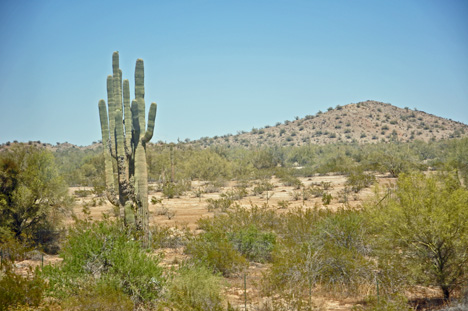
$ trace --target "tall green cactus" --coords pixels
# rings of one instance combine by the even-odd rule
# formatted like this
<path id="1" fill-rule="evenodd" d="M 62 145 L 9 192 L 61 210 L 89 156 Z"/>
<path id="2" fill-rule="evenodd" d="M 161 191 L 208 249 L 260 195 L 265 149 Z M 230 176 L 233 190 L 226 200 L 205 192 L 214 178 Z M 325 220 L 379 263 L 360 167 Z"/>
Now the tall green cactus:
<path id="1" fill-rule="evenodd" d="M 137 229 L 142 230 L 146 241 L 148 237 L 148 227 L 149 223 L 148 202 L 147 167 L 146 158 L 146 145 L 153 136 L 157 106 L 153 102 L 150 107 L 147 127 L 145 119 L 144 82 L 144 69 L 143 60 L 137 59 L 135 70 L 135 98 L 130 106 L 130 93 L 128 80 L 122 81 L 122 72 L 119 68 L 119 53 L 114 51 L 112 63 L 113 75 L 107 76 L 107 85 L 108 101 L 107 108 L 104 99 L 99 101 L 99 109 L 102 137 L 104 148 L 107 197 L 112 204 L 119 207 L 120 214 L 127 226 L 136 226 Z"/>

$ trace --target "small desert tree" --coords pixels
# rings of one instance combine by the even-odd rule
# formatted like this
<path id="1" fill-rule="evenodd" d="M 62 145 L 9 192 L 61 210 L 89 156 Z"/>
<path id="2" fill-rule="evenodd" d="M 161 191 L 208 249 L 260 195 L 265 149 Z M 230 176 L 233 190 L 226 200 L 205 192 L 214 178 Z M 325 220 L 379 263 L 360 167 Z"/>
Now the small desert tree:
<path id="1" fill-rule="evenodd" d="M 58 222 L 60 215 L 65 211 L 69 203 L 67 192 L 68 188 L 58 173 L 53 156 L 49 151 L 33 146 L 18 144 L 0 153 L 0 226 L 4 235 L 0 239 L 4 239 L 9 235 L 21 241 L 42 244 L 49 241 Z"/>
<path id="2" fill-rule="evenodd" d="M 468 275 L 468 191 L 461 187 L 457 179 L 452 176 L 444 175 L 425 176 L 423 173 L 401 174 L 395 190 L 383 200 L 368 209 L 370 222 L 376 230 L 377 239 L 376 248 L 385 244 L 388 259 L 400 262 L 406 268 L 409 275 L 418 283 L 427 285 L 432 284 L 441 287 L 445 300 L 449 298 L 452 291 L 465 282 Z"/>

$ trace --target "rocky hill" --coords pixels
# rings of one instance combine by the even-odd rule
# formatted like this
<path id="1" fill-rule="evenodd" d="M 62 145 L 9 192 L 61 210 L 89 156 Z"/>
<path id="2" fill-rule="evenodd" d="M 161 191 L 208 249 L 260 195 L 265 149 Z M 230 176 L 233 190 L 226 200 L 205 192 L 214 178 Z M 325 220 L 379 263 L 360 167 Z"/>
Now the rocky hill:
<path id="1" fill-rule="evenodd" d="M 298 146 L 310 143 L 320 145 L 338 143 L 370 143 L 396 141 L 407 142 L 415 140 L 426 141 L 468 136 L 468 125 L 429 114 L 422 111 L 396 107 L 390 104 L 374 101 L 365 101 L 367 102 L 354 103 L 343 106 L 331 107 L 325 112 L 319 112 L 315 115 L 310 115 L 291 121 L 279 122 L 274 126 L 266 126 L 262 128 L 254 128 L 249 132 L 242 132 L 236 135 L 216 136 L 212 138 L 206 137 L 190 143 L 194 145 L 208 146 L 213 145 L 246 146 L 276 145 L 287 146 Z"/>
<path id="2" fill-rule="evenodd" d="M 278 122 L 276 125 L 259 128 L 254 128 L 249 132 L 240 132 L 236 135 L 229 134 L 221 136 L 205 137 L 198 140 L 181 142 L 183 144 L 205 147 L 216 145 L 233 146 L 300 146 L 306 144 L 314 144 L 321 145 L 339 143 L 357 143 L 361 144 L 393 141 L 408 142 L 415 140 L 425 141 L 464 137 L 468 136 L 468 125 L 440 117 L 421 111 L 397 107 L 390 104 L 374 101 L 368 101 L 357 103 L 353 103 L 343 106 L 330 107 L 325 113 L 320 111 L 314 115 L 308 115 L 303 118 L 296 117 L 293 121 Z M 52 151 L 64 151 L 72 149 L 78 149 L 84 151 L 94 150 L 103 146 L 99 141 L 87 146 L 76 146 L 67 142 L 54 145 L 29 140 L 26 144 L 44 147 Z M 5 149 L 18 141 L 1 144 L 0 149 Z"/>

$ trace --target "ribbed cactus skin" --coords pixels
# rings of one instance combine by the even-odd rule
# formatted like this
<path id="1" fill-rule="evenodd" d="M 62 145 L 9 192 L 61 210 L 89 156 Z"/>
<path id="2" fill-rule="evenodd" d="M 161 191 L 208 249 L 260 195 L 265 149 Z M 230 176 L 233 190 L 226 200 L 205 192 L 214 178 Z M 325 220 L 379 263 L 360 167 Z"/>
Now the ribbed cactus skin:
<path id="1" fill-rule="evenodd" d="M 135 70 L 135 98 L 130 106 L 130 89 L 128 80 L 122 80 L 122 72 L 119 68 L 119 53 L 114 51 L 112 59 L 113 76 L 107 76 L 108 105 L 104 100 L 100 100 L 98 105 L 100 117 L 102 138 L 104 148 L 107 196 L 110 202 L 119 207 L 120 215 L 127 226 L 134 226 L 138 229 L 143 231 L 144 243 L 148 243 L 148 228 L 149 224 L 147 171 L 146 154 L 146 145 L 153 136 L 157 107 L 155 103 L 151 103 L 148 119 L 148 125 L 146 129 L 144 92 L 144 64 L 142 59 L 137 60 Z"/>

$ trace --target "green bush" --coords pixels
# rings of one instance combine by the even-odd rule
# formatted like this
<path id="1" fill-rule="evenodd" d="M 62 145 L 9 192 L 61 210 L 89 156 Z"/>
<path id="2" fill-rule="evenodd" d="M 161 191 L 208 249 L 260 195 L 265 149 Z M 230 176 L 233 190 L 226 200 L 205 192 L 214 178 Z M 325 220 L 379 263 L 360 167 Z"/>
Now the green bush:
<path id="1" fill-rule="evenodd" d="M 216 273 L 221 273 L 225 276 L 229 276 L 238 273 L 246 267 L 247 263 L 246 259 L 236 250 L 234 246 L 229 240 L 225 233 L 217 230 L 215 230 L 203 233 L 191 240 L 187 245 L 185 250 L 187 254 L 191 255 L 193 260 L 198 264 L 205 265 L 210 268 Z"/>
<path id="2" fill-rule="evenodd" d="M 74 191 L 74 195 L 80 198 L 83 198 L 88 196 L 94 193 L 92 192 L 94 191 L 89 190 L 81 189 Z"/>
<path id="3" fill-rule="evenodd" d="M 180 228 L 175 227 L 159 226 L 155 225 L 150 227 L 151 235 L 151 244 L 152 248 L 156 249 L 161 248 L 177 248 L 186 245 L 192 236 L 192 234 L 188 228 L 178 229 Z"/>
<path id="4" fill-rule="evenodd" d="M 236 249 L 250 261 L 262 262 L 271 261 L 271 253 L 276 243 L 276 237 L 273 233 L 267 232 L 260 232 L 254 224 L 240 230 L 232 232 L 228 234 L 230 240 L 233 244 Z"/>
<path id="5" fill-rule="evenodd" d="M 163 184 L 162 191 L 164 196 L 169 199 L 176 197 L 180 197 L 182 195 L 187 191 L 191 191 L 191 185 L 190 181 L 182 181 L 177 183 L 171 182 L 167 182 Z"/>
<path id="6" fill-rule="evenodd" d="M 390 296 L 381 296 L 379 297 L 375 296 L 371 296 L 366 299 L 363 305 L 359 306 L 353 307 L 352 311 L 412 311 L 416 310 L 409 305 L 407 300 L 404 296 L 400 295 L 394 295 Z"/>
<path id="7" fill-rule="evenodd" d="M 376 182 L 376 180 L 375 176 L 371 174 L 365 173 L 363 171 L 357 170 L 352 170 L 352 171 L 348 173 L 346 184 L 350 186 L 351 186 L 351 190 L 357 193 L 361 190 L 370 186 Z"/>
<path id="8" fill-rule="evenodd" d="M 92 223 L 86 222 L 80 222 L 75 228 L 71 229 L 67 240 L 60 254 L 64 261 L 60 265 L 44 267 L 44 274 L 49 279 L 51 295 L 57 297 L 66 297 L 78 291 L 83 285 L 89 282 L 97 282 L 123 292 L 136 302 L 145 302 L 158 298 L 164 283 L 164 279 L 162 275 L 162 268 L 158 266 L 159 258 L 151 257 L 143 250 L 137 237 L 123 229 L 121 225 L 115 222 L 106 220 L 101 222 Z"/>
<path id="9" fill-rule="evenodd" d="M 0 239 L 5 235 L 13 236 L 20 241 L 35 246 L 56 249 L 59 235 L 54 233 L 58 228 L 61 219 L 67 211 L 71 204 L 71 200 L 68 194 L 68 188 L 58 172 L 53 154 L 45 149 L 21 144 L 17 144 L 0 153 Z"/>
<path id="10" fill-rule="evenodd" d="M 214 275 L 207 267 L 196 265 L 191 266 L 182 266 L 177 272 L 173 280 L 167 285 L 166 302 L 166 307 L 172 310 L 178 310 L 183 311 L 187 310 L 200 311 L 210 310 L 214 311 L 223 310 L 221 292 L 221 277 Z"/>
<path id="11" fill-rule="evenodd" d="M 425 175 L 420 172 L 410 174 L 401 174 L 394 191 L 380 194 L 375 201 L 370 203 L 366 210 L 368 226 L 374 230 L 375 236 L 372 240 L 376 253 L 381 261 L 401 266 L 400 274 L 408 276 L 408 280 L 412 279 L 415 283 L 423 285 L 436 285 L 442 290 L 445 299 L 449 299 L 452 292 L 465 282 L 468 276 L 468 221 L 468 209 L 468 190 L 461 186 L 456 174 L 434 175 Z"/>
<path id="12" fill-rule="evenodd" d="M 66 310 L 75 311 L 87 310 L 92 311 L 130 311 L 134 310 L 134 304 L 130 297 L 125 294 L 120 290 L 106 283 L 93 284 L 88 284 L 75 293 L 65 299 L 62 303 L 63 306 Z"/>
<path id="13" fill-rule="evenodd" d="M 233 189 L 225 192 L 220 195 L 222 198 L 226 198 L 234 201 L 236 200 L 240 200 L 248 195 L 248 193 L 246 187 L 237 187 Z"/>
<path id="14" fill-rule="evenodd" d="M 253 194 L 256 195 L 262 194 L 262 193 L 266 191 L 270 191 L 274 189 L 274 185 L 267 181 L 268 180 L 264 180 L 257 183 L 257 184 L 253 189 Z"/>
<path id="15" fill-rule="evenodd" d="M 301 291 L 319 284 L 324 288 L 330 288 L 336 293 L 355 293 L 373 281 L 373 262 L 369 257 L 370 251 L 366 241 L 368 236 L 363 223 L 363 217 L 358 212 L 341 210 L 334 212 L 316 209 L 297 209 L 282 215 L 283 225 L 278 231 L 278 236 L 283 236 L 272 252 L 272 267 L 266 278 L 265 287 L 281 290 L 291 288 Z"/>
<path id="16" fill-rule="evenodd" d="M 332 198 L 333 198 L 331 194 L 329 193 L 324 192 L 322 196 L 322 201 L 324 205 L 329 205 L 331 202 Z"/>
<path id="17" fill-rule="evenodd" d="M 220 199 L 216 199 L 208 198 L 206 201 L 208 204 L 207 208 L 209 212 L 213 211 L 218 209 L 224 212 L 231 207 L 232 204 L 234 203 L 232 199 L 225 197 L 221 197 Z"/>
<path id="18" fill-rule="evenodd" d="M 11 308 L 22 306 L 36 307 L 39 306 L 43 299 L 43 295 L 47 285 L 43 278 L 37 273 L 30 272 L 33 277 L 23 276 L 15 273 L 12 268 L 11 263 L 7 263 L 4 271 L 0 272 L 0 311 L 7 310 Z"/>

